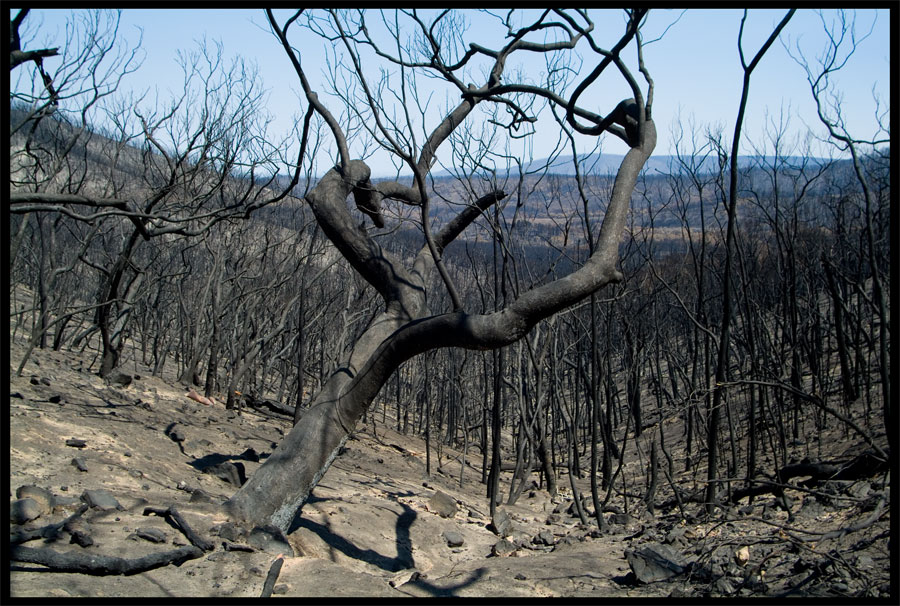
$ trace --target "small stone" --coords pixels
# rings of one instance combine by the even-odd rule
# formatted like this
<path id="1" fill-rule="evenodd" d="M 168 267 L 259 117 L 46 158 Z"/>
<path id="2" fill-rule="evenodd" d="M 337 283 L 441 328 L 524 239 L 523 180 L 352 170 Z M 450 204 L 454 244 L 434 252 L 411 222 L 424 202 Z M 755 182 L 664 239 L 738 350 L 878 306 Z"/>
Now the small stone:
<path id="1" fill-rule="evenodd" d="M 135 532 L 138 537 L 154 543 L 163 543 L 167 539 L 165 532 L 156 528 L 137 528 Z"/>
<path id="2" fill-rule="evenodd" d="M 744 567 L 749 562 L 750 556 L 749 546 L 743 546 L 735 551 L 734 559 L 738 566 Z"/>
<path id="3" fill-rule="evenodd" d="M 86 446 L 86 442 L 84 440 L 76 438 L 70 438 L 66 440 L 65 445 L 78 448 L 83 448 Z"/>
<path id="4" fill-rule="evenodd" d="M 10 506 L 10 522 L 16 524 L 23 524 L 39 517 L 43 514 L 40 504 L 32 498 L 23 498 L 12 502 Z"/>
<path id="5" fill-rule="evenodd" d="M 213 500 L 209 494 L 200 489 L 195 489 L 192 493 L 189 502 L 196 503 L 196 502 L 207 503 L 211 503 Z"/>
<path id="6" fill-rule="evenodd" d="M 461 533 L 453 530 L 447 530 L 442 533 L 442 536 L 447 543 L 449 547 L 461 547 L 464 543 L 464 538 Z"/>
<path id="7" fill-rule="evenodd" d="M 170 439 L 178 443 L 184 442 L 186 438 L 184 433 L 182 429 L 178 425 L 173 423 L 172 425 L 168 427 L 165 433 Z"/>
<path id="8" fill-rule="evenodd" d="M 60 404 L 62 401 L 62 396 L 58 395 L 53 395 L 48 398 L 48 402 L 55 404 Z"/>
<path id="9" fill-rule="evenodd" d="M 30 384 L 33 385 L 39 385 L 40 383 L 40 381 L 38 377 L 33 375 L 30 379 Z"/>
<path id="10" fill-rule="evenodd" d="M 85 461 L 82 457 L 76 457 L 71 460 L 71 465 L 75 466 L 79 471 L 85 472 L 89 471 Z"/>
<path id="11" fill-rule="evenodd" d="M 516 551 L 517 549 L 516 545 L 504 538 L 499 541 L 492 546 L 491 555 L 498 557 L 505 557 L 510 555 Z"/>
<path id="12" fill-rule="evenodd" d="M 51 384 L 51 380 L 45 377 L 43 377 L 40 379 L 40 383 L 46 386 L 50 386 Z"/>
<path id="13" fill-rule="evenodd" d="M 286 584 L 278 584 L 274 586 L 273 591 L 274 594 L 278 594 L 282 595 L 287 593 L 290 587 Z"/>
<path id="14" fill-rule="evenodd" d="M 109 491 L 102 489 L 96 490 L 85 490 L 81 498 L 92 508 L 97 508 L 103 510 L 110 510 L 115 509 L 122 510 L 123 508 Z"/>
<path id="15" fill-rule="evenodd" d="M 71 534 L 70 543 L 72 544 L 76 544 L 82 547 L 87 547 L 95 544 L 91 536 L 85 532 L 81 530 L 73 530 Z"/>
<path id="16" fill-rule="evenodd" d="M 719 593 L 725 595 L 729 595 L 734 593 L 735 589 L 732 583 L 725 577 L 721 577 L 715 581 L 714 586 L 715 590 Z"/>
<path id="17" fill-rule="evenodd" d="M 524 581 L 522 580 L 527 580 L 527 578 L 524 574 L 520 573 L 517 573 L 514 578 L 517 580 Z"/>

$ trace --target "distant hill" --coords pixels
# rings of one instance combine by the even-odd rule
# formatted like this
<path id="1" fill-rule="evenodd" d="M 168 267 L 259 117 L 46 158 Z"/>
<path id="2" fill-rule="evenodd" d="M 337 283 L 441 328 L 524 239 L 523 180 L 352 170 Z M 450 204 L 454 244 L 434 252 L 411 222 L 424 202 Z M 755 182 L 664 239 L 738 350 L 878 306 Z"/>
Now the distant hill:
<path id="1" fill-rule="evenodd" d="M 582 170 L 586 170 L 590 174 L 615 174 L 625 156 L 620 154 L 591 154 L 580 158 Z M 645 170 L 650 173 L 671 173 L 678 164 L 678 157 L 671 155 L 653 155 L 648 160 L 645 166 Z M 549 173 L 571 175 L 575 174 L 572 154 L 556 158 L 550 165 Z M 783 159 L 788 165 L 799 166 L 804 162 L 812 166 L 821 166 L 827 164 L 830 160 L 823 158 L 806 158 L 798 156 L 790 156 Z M 765 164 L 771 164 L 775 157 L 750 155 L 738 157 L 738 164 L 739 168 L 757 165 L 761 162 Z M 718 170 L 718 157 L 710 155 L 702 159 L 698 159 L 698 168 L 701 173 L 707 174 Z M 537 169 L 548 162 L 547 158 L 536 160 L 529 165 L 529 169 Z"/>
<path id="2" fill-rule="evenodd" d="M 595 153 L 580 157 L 582 174 L 603 175 L 616 173 L 624 157 L 622 154 Z M 563 175 L 576 175 L 571 154 L 557 157 L 551 163 L 548 158 L 535 159 L 525 167 L 529 171 L 537 171 L 549 163 L 549 173 Z M 647 162 L 644 169 L 651 175 L 671 173 L 678 164 L 677 156 L 670 155 L 652 155 Z M 809 167 L 821 166 L 830 162 L 826 158 L 794 156 L 779 159 L 793 166 L 799 166 L 805 161 Z M 766 164 L 771 164 L 775 156 L 748 155 L 739 157 L 737 165 L 741 168 L 757 165 L 762 161 Z M 712 154 L 700 160 L 698 157 L 698 168 L 701 174 L 708 174 L 718 170 L 718 158 Z M 435 178 L 445 178 L 453 175 L 449 171 L 443 170 L 434 172 Z"/>

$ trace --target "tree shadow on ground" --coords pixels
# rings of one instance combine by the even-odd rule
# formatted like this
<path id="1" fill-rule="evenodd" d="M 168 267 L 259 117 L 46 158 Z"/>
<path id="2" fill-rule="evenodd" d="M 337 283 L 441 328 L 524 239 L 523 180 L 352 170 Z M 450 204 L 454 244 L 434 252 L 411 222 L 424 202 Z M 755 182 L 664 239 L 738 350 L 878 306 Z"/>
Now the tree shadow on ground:
<path id="1" fill-rule="evenodd" d="M 317 534 L 325 543 L 349 557 L 369 563 L 390 572 L 394 572 L 415 567 L 415 562 L 412 553 L 412 547 L 409 530 L 417 515 L 413 509 L 404 503 L 397 503 L 403 508 L 403 512 L 399 514 L 395 523 L 397 556 L 393 557 L 386 556 L 372 549 L 362 549 L 345 538 L 333 532 L 328 524 L 321 524 L 302 517 L 298 514 L 288 530 L 288 534 L 300 528 L 305 528 Z M 317 499 L 310 498 L 307 502 L 312 502 Z"/>

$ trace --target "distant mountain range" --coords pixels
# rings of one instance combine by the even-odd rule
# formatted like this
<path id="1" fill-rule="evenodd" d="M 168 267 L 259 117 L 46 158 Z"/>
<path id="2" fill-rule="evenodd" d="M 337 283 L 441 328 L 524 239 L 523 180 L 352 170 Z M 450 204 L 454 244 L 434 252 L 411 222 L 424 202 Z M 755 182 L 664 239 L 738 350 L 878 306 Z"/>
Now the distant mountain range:
<path id="1" fill-rule="evenodd" d="M 598 153 L 581 156 L 581 171 L 587 174 L 598 175 L 615 174 L 624 158 L 623 154 L 602 154 Z M 572 155 L 557 156 L 552 162 L 545 158 L 534 160 L 525 167 L 529 171 L 537 171 L 549 163 L 548 173 L 563 175 L 575 175 Z M 652 155 L 647 162 L 644 169 L 651 175 L 674 172 L 679 163 L 677 157 L 672 155 Z M 789 156 L 778 159 L 783 163 L 798 167 L 805 162 L 811 168 L 828 164 L 828 159 L 815 157 L 807 158 L 800 156 Z M 747 155 L 738 157 L 739 169 L 760 164 L 771 165 L 774 156 Z M 698 162 L 697 168 L 701 174 L 707 174 L 718 170 L 718 157 L 710 155 Z M 437 178 L 445 178 L 453 175 L 448 171 L 436 171 L 433 175 Z"/>

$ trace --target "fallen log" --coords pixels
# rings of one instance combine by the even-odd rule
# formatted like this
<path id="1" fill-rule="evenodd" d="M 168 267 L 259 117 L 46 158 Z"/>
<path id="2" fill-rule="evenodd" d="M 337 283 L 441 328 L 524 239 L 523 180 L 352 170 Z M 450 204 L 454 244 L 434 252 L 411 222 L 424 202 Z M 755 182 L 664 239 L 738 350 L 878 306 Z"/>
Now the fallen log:
<path id="1" fill-rule="evenodd" d="M 167 508 L 146 507 L 143 512 L 144 517 L 153 514 L 165 517 L 169 523 L 182 532 L 192 545 L 204 551 L 214 551 L 215 545 L 212 541 L 205 539 L 194 531 L 173 505 Z"/>
<path id="2" fill-rule="evenodd" d="M 56 572 L 69 572 L 96 575 L 132 575 L 171 564 L 179 564 L 187 560 L 197 558 L 203 555 L 203 551 L 194 545 L 185 546 L 169 551 L 152 554 L 135 559 L 131 559 L 80 552 L 61 553 L 47 548 L 34 548 L 21 545 L 15 545 L 10 547 L 10 560 L 43 565 Z"/>
<path id="3" fill-rule="evenodd" d="M 295 407 L 287 405 L 268 399 L 256 399 L 245 394 L 243 397 L 247 405 L 254 409 L 266 412 L 273 412 L 279 415 L 287 416 L 293 419 L 295 412 Z"/>
<path id="4" fill-rule="evenodd" d="M 731 499 L 733 504 L 743 498 L 768 494 L 782 495 L 784 490 L 791 487 L 788 482 L 794 478 L 809 477 L 799 483 L 806 488 L 812 488 L 824 481 L 853 481 L 871 477 L 888 469 L 889 462 L 872 451 L 866 451 L 847 462 L 843 463 L 825 461 L 821 462 L 804 461 L 787 465 L 778 470 L 775 478 L 761 477 L 751 479 L 748 485 L 732 492 Z"/>

